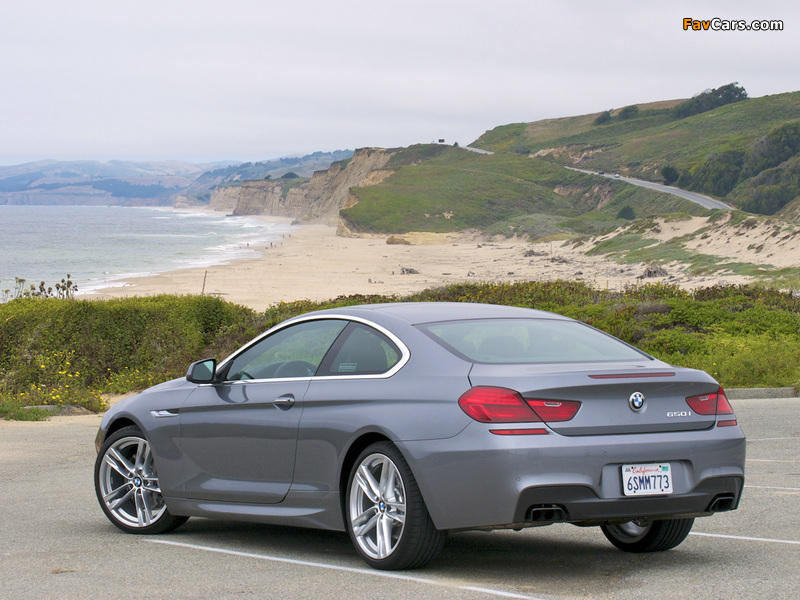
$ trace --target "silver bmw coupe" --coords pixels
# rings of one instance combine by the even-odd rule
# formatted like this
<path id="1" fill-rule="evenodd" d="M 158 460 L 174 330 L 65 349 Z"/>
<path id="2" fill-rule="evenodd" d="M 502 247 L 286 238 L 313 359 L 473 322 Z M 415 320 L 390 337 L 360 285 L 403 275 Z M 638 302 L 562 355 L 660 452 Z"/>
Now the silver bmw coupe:
<path id="1" fill-rule="evenodd" d="M 738 508 L 744 481 L 745 438 L 721 386 L 705 372 L 670 366 L 607 334 L 575 320 L 542 311 L 493 305 L 450 303 L 401 303 L 346 307 L 315 312 L 287 320 L 258 337 L 218 364 L 213 358 L 192 364 L 185 378 L 163 383 L 114 405 L 104 417 L 96 441 L 95 488 L 101 508 L 113 524 L 128 533 L 155 534 L 173 530 L 192 516 L 248 521 L 347 531 L 363 560 L 379 570 L 422 567 L 439 553 L 449 530 L 539 527 L 559 522 L 600 527 L 612 545 L 629 552 L 664 551 L 679 545 L 689 533 L 695 518 Z"/>

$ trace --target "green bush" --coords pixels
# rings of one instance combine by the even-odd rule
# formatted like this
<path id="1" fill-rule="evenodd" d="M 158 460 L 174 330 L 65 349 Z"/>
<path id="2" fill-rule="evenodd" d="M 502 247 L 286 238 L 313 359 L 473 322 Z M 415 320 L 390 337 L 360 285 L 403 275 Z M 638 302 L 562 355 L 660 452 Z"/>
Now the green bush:
<path id="1" fill-rule="evenodd" d="M 734 82 L 716 89 L 706 90 L 698 94 L 691 99 L 685 101 L 672 109 L 673 115 L 678 118 L 683 118 L 709 111 L 715 108 L 728 104 L 741 101 L 747 99 L 748 94 L 744 88 L 737 85 L 738 82 Z"/>
<path id="2" fill-rule="evenodd" d="M 677 181 L 680 175 L 676 168 L 670 165 L 666 165 L 661 169 L 661 173 L 664 180 L 665 185 L 671 185 Z"/>
<path id="3" fill-rule="evenodd" d="M 182 376 L 189 362 L 211 356 L 222 359 L 257 334 L 286 319 L 312 310 L 356 304 L 402 301 L 441 301 L 494 303 L 547 310 L 578 319 L 614 335 L 673 365 L 704 369 L 725 386 L 751 387 L 770 386 L 797 386 L 800 382 L 800 298 L 791 294 L 755 286 L 719 285 L 690 292 L 662 282 L 632 287 L 622 292 L 595 289 L 583 282 L 553 281 L 509 284 L 465 283 L 430 289 L 403 297 L 349 295 L 318 304 L 307 300 L 275 305 L 262 314 L 217 298 L 194 296 L 163 296 L 102 301 L 61 300 L 49 298 L 22 298 L 0 305 L 0 418 L 41 419 L 51 413 L 22 406 L 77 404 L 96 411 L 106 408 L 101 393 L 121 393 L 141 389 L 167 379 Z"/>
<path id="4" fill-rule="evenodd" d="M 631 206 L 625 205 L 620 209 L 616 215 L 618 219 L 632 220 L 636 219 L 635 211 Z"/>
<path id="5" fill-rule="evenodd" d="M 595 125 L 599 125 L 604 124 L 611 121 L 612 117 L 610 111 L 606 110 L 601 113 L 596 117 L 594 121 L 593 121 Z"/>
<path id="6" fill-rule="evenodd" d="M 255 317 L 252 310 L 210 297 L 159 296 L 105 301 L 87 301 L 23 298 L 0 304 L 0 405 L 77 404 L 97 411 L 102 408 L 101 390 L 119 393 L 146 387 L 157 381 L 180 376 L 190 362 L 200 355 L 213 354 L 217 346 L 224 350 L 234 350 L 256 329 L 245 325 Z M 230 340 L 231 331 L 238 328 L 241 333 Z"/>

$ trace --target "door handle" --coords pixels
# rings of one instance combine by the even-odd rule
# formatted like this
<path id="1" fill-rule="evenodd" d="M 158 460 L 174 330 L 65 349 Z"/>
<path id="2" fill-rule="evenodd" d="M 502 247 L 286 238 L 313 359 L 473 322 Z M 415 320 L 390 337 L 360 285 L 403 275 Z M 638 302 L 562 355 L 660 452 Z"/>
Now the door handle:
<path id="1" fill-rule="evenodd" d="M 273 401 L 272 404 L 278 408 L 283 410 L 287 410 L 293 407 L 295 400 L 294 396 L 290 394 L 290 395 L 281 396 Z"/>

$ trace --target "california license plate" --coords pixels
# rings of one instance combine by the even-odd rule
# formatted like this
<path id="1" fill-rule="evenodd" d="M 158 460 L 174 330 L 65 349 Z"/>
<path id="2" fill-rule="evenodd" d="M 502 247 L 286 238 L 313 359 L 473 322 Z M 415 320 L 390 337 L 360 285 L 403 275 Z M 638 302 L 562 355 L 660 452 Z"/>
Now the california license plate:
<path id="1" fill-rule="evenodd" d="M 641 464 L 639 465 L 622 465 L 622 474 L 623 491 L 626 496 L 664 495 L 673 493 L 671 470 L 669 464 Z"/>

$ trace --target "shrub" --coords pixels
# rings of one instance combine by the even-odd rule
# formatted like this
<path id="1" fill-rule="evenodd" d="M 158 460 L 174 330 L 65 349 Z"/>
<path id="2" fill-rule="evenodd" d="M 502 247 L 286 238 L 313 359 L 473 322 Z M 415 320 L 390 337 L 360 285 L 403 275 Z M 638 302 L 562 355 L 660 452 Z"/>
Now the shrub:
<path id="1" fill-rule="evenodd" d="M 671 185 L 677 181 L 679 177 L 679 173 L 676 168 L 670 165 L 666 165 L 661 169 L 661 173 L 664 179 L 665 185 Z"/>
<path id="2" fill-rule="evenodd" d="M 611 112 L 608 109 L 596 117 L 594 121 L 594 125 L 599 125 L 604 124 L 612 120 Z"/>
<path id="3" fill-rule="evenodd" d="M 616 215 L 618 219 L 632 220 L 636 219 L 635 211 L 631 206 L 625 205 L 620 209 Z"/>
<path id="4" fill-rule="evenodd" d="M 342 296 L 320 304 L 306 300 L 276 305 L 261 313 L 211 297 L 167 296 L 100 301 L 23 298 L 0 305 L 0 418 L 41 419 L 51 413 L 22 406 L 77 404 L 97 411 L 105 408 L 101 392 L 120 393 L 141 389 L 163 380 L 182 376 L 189 362 L 211 356 L 221 359 L 264 330 L 284 320 L 312 310 L 348 305 L 401 301 L 446 301 L 492 303 L 548 310 L 580 320 L 612 334 L 673 365 L 704 369 L 726 386 L 788 386 L 800 384 L 800 298 L 784 292 L 753 286 L 718 285 L 689 292 L 668 283 L 643 284 L 618 292 L 597 289 L 576 280 L 508 284 L 462 283 L 423 291 L 403 297 L 368 295 Z"/>
<path id="5" fill-rule="evenodd" d="M 104 301 L 86 301 L 22 298 L 0 305 L 0 399 L 17 398 L 17 404 L 78 404 L 94 410 L 101 408 L 100 390 L 121 392 L 144 388 L 157 381 L 182 375 L 188 363 L 198 356 L 213 352 L 215 343 L 223 339 L 231 350 L 245 341 L 252 330 L 244 327 L 235 342 L 227 338 L 235 325 L 247 323 L 254 313 L 248 309 L 211 297 L 158 296 Z"/>
<path id="6" fill-rule="evenodd" d="M 715 108 L 728 104 L 741 101 L 747 99 L 747 93 L 745 89 L 737 85 L 738 82 L 734 82 L 716 89 L 706 90 L 696 95 L 691 99 L 684 102 L 672 109 L 673 116 L 680 118 L 684 118 L 714 109 Z"/>

